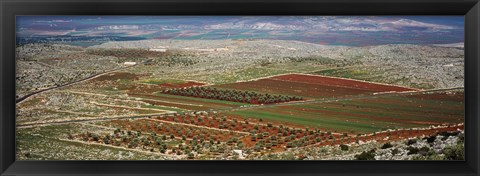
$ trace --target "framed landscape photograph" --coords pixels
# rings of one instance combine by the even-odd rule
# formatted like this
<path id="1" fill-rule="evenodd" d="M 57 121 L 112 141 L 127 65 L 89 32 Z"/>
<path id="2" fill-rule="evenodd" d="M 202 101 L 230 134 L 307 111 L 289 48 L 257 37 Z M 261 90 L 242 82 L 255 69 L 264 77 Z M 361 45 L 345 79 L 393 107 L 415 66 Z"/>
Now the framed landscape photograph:
<path id="1" fill-rule="evenodd" d="M 270 1 L 225 2 L 212 0 L 200 2 L 186 0 L 174 2 L 160 1 L 64 1 L 2 1 L 1 88 L 1 175 L 244 175 L 248 174 L 289 175 L 479 175 L 478 109 L 479 1 L 357 1 Z"/>

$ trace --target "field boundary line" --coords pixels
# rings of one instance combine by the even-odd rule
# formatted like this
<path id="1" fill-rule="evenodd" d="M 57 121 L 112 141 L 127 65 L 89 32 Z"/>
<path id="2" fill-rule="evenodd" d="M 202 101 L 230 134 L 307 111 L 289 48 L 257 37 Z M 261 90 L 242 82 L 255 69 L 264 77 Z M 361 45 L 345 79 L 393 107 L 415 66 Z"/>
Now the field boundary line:
<path id="1" fill-rule="evenodd" d="M 116 128 L 105 126 L 92 124 L 87 122 L 80 122 L 79 124 L 84 126 L 88 126 L 100 128 L 111 130 L 116 130 Z"/>
<path id="2" fill-rule="evenodd" d="M 30 128 L 39 126 L 58 125 L 66 124 L 71 123 L 80 123 L 84 122 L 101 121 L 119 120 L 124 119 L 138 119 L 147 118 L 150 116 L 156 116 L 168 114 L 170 113 L 155 113 L 153 114 L 136 114 L 117 116 L 111 116 L 113 117 L 104 116 L 100 118 L 82 119 L 77 119 L 58 121 L 51 121 L 47 122 L 33 123 L 17 124 L 15 128 Z"/>
<path id="3" fill-rule="evenodd" d="M 87 92 L 71 91 L 58 91 L 56 92 L 61 92 L 79 94 L 86 95 L 99 96 L 111 98 L 114 101 L 132 102 L 135 102 L 140 103 L 144 105 L 150 105 L 152 104 L 142 101 L 141 100 L 150 100 L 148 99 L 140 98 L 142 99 L 140 100 L 133 100 L 126 98 L 122 98 L 117 95 L 110 95 L 91 93 Z M 181 110 L 188 110 L 186 109 L 170 106 L 158 105 L 155 105 L 155 106 L 167 108 L 173 108 Z M 149 101 L 153 101 L 155 100 L 151 100 Z M 162 109 L 157 109 L 160 110 Z"/>
<path id="4" fill-rule="evenodd" d="M 153 99 L 149 98 L 137 97 L 135 95 L 145 96 L 145 94 L 135 93 L 133 97 L 132 95 L 133 98 L 140 98 L 140 100 L 146 100 L 159 102 L 166 103 L 176 104 L 190 106 L 203 107 L 203 105 L 195 104 L 183 103 L 179 102 L 175 102 L 160 100 Z M 155 96 L 154 94 L 153 96 Z"/>
<path id="5" fill-rule="evenodd" d="M 79 94 L 88 95 L 97 96 L 108 97 L 109 95 L 95 93 L 85 92 L 76 91 L 68 90 L 57 90 L 56 92 L 66 93 Z"/>
<path id="6" fill-rule="evenodd" d="M 169 113 L 173 113 L 177 111 L 172 111 L 156 109 L 144 108 L 130 107 L 128 106 L 114 105 L 107 104 L 95 102 L 94 101 L 90 101 L 89 103 L 100 106 L 105 106 L 115 108 L 133 109 L 142 110 L 148 110 L 162 112 Z"/>
<path id="7" fill-rule="evenodd" d="M 50 111 L 53 111 L 61 113 L 66 113 L 78 115 L 82 115 L 88 117 L 102 117 L 97 115 L 92 115 L 84 113 L 77 112 L 73 111 L 66 110 L 62 110 L 61 110 L 54 109 Z"/>

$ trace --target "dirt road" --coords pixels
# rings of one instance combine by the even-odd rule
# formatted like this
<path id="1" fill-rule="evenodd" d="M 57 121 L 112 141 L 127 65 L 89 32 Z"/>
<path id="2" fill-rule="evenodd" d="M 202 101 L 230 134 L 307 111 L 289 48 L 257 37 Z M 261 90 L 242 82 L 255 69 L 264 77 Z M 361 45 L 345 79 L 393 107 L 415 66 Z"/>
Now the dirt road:
<path id="1" fill-rule="evenodd" d="M 138 65 L 138 64 L 136 65 L 128 66 L 110 70 L 102 73 L 95 74 L 79 80 L 61 85 L 44 89 L 33 92 L 16 99 L 16 104 L 18 104 L 22 102 L 28 98 L 34 95 L 49 91 L 73 85 L 86 81 L 96 78 L 103 75 L 118 71 L 134 67 Z"/>

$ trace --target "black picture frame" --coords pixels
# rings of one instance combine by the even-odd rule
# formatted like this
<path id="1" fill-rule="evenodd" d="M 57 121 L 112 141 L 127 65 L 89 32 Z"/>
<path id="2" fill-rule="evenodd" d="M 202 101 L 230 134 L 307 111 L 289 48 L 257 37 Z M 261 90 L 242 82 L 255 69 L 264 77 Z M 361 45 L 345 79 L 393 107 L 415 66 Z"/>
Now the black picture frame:
<path id="1" fill-rule="evenodd" d="M 2 176 L 19 175 L 273 175 L 277 176 L 286 175 L 398 175 L 478 176 L 480 167 L 479 112 L 479 108 L 480 28 L 480 4 L 478 0 L 296 0 L 188 0 L 105 0 L 101 1 L 89 0 L 0 0 L 1 18 L 0 22 L 1 36 L 0 51 L 1 55 L 0 66 L 0 172 Z M 465 15 L 465 115 L 465 148 L 466 156 L 465 161 L 15 161 L 15 19 L 15 15 Z"/>

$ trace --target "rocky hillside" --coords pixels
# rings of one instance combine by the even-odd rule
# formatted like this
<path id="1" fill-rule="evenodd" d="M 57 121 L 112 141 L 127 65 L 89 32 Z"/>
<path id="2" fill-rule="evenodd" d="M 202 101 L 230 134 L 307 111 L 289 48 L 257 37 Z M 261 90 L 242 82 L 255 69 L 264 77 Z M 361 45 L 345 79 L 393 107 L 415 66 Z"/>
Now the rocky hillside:
<path id="1" fill-rule="evenodd" d="M 464 81 L 464 51 L 462 47 L 455 46 L 413 45 L 385 45 L 362 47 L 330 46 L 295 41 L 275 40 L 144 40 L 144 41 L 110 42 L 91 47 L 94 48 L 141 48 L 145 49 L 156 48 L 161 48 L 169 50 L 177 50 L 190 51 L 198 54 L 194 59 L 212 64 L 205 65 L 205 67 L 210 67 L 223 68 L 223 70 L 233 70 L 251 66 L 256 63 L 263 62 L 275 63 L 280 62 L 287 62 L 293 58 L 303 59 L 313 57 L 327 58 L 342 65 L 332 64 L 338 66 L 374 67 L 376 74 L 369 77 L 379 77 L 382 79 L 372 79 L 376 81 L 407 86 L 422 88 L 440 88 L 463 87 Z"/>

